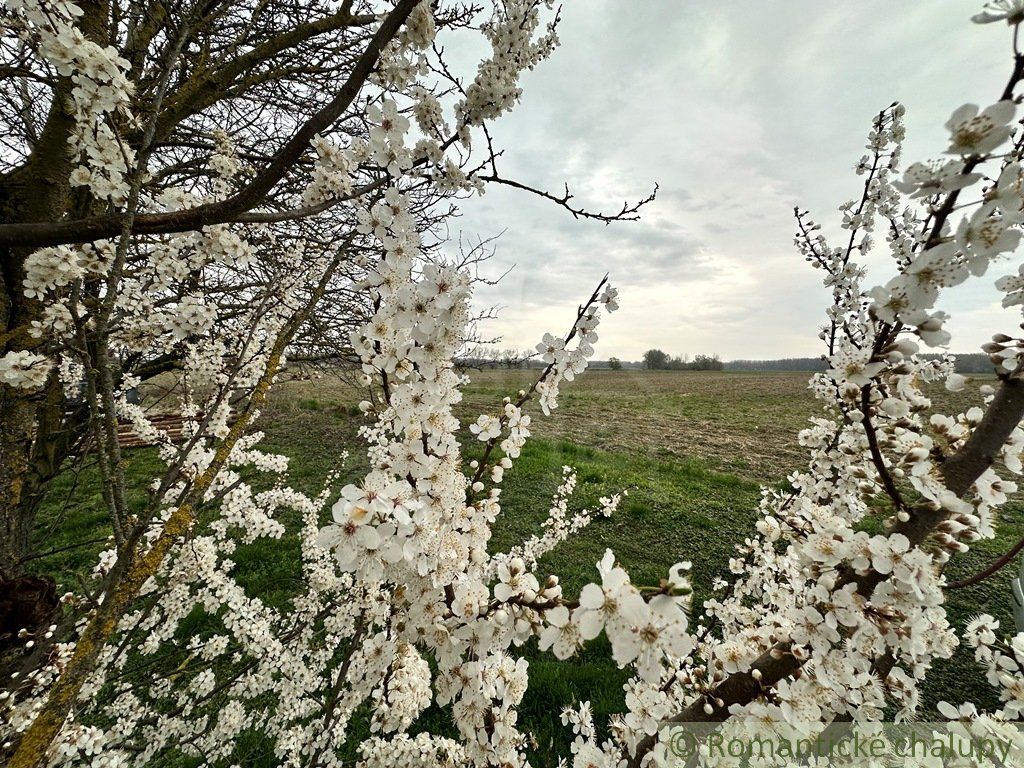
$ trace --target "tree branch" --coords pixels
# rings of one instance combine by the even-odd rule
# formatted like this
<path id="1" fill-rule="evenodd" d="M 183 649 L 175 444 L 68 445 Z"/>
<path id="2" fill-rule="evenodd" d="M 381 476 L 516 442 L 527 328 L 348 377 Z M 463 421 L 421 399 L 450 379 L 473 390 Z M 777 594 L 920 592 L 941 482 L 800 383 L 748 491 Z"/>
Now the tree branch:
<path id="1" fill-rule="evenodd" d="M 237 216 L 255 207 L 308 149 L 314 136 L 326 129 L 340 117 L 356 98 L 364 84 L 377 66 L 381 51 L 396 35 L 419 0 L 399 0 L 395 8 L 384 20 L 357 61 L 351 74 L 333 100 L 307 120 L 274 156 L 269 165 L 264 168 L 244 187 L 227 199 L 181 211 L 137 215 L 131 229 L 132 234 L 156 234 L 186 231 L 231 221 Z M 114 237 L 120 234 L 126 218 L 124 213 L 59 222 L 0 224 L 0 246 L 42 247 L 85 242 Z"/>
<path id="2" fill-rule="evenodd" d="M 1007 552 L 982 571 L 968 578 L 948 584 L 948 589 L 958 589 L 974 585 L 986 579 L 996 573 L 1012 561 L 1024 548 L 1024 538 L 1022 538 Z"/>
<path id="3" fill-rule="evenodd" d="M 639 219 L 639 212 L 642 207 L 654 200 L 658 191 L 658 186 L 646 197 L 634 203 L 624 202 L 619 212 L 613 214 L 591 211 L 575 206 L 570 203 L 574 196 L 570 192 L 566 184 L 563 195 L 558 196 L 546 191 L 509 179 L 499 176 L 496 172 L 486 176 L 477 176 L 480 180 L 504 185 L 528 192 L 553 202 L 564 208 L 572 214 L 574 218 L 595 220 L 610 223 L 614 221 L 634 221 Z M 2 227 L 0 227 L 0 237 L 2 237 Z"/>
<path id="4" fill-rule="evenodd" d="M 1024 381 L 1016 377 L 1004 380 L 985 415 L 963 447 L 941 465 L 940 470 L 947 488 L 962 497 L 974 482 L 992 463 L 1005 441 L 1024 417 Z M 746 705 L 754 701 L 764 692 L 797 672 L 805 662 L 792 655 L 789 642 L 781 642 L 757 659 L 748 671 L 731 674 L 704 696 L 700 697 L 667 722 L 675 723 L 696 722 L 722 722 L 730 716 L 729 707 Z M 895 523 L 889 534 L 903 533 L 913 545 L 920 545 L 927 537 L 948 515 L 947 511 L 918 508 L 908 521 Z M 836 590 L 845 584 L 856 583 L 859 595 L 870 596 L 876 586 L 889 577 L 873 570 L 861 576 L 845 575 L 837 581 Z M 656 736 L 648 736 L 641 740 L 628 763 L 629 768 L 639 768 L 642 759 L 656 744 Z M 710 704 L 711 713 L 705 710 L 705 704 Z"/>

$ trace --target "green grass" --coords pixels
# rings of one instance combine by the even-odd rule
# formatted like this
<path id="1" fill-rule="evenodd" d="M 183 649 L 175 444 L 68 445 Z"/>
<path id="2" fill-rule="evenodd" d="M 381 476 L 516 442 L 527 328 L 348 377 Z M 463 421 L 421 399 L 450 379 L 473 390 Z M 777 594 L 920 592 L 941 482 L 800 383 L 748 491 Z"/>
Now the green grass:
<path id="1" fill-rule="evenodd" d="M 550 498 L 560 481 L 559 467 L 566 465 L 575 467 L 579 479 L 572 505 L 596 510 L 600 496 L 619 490 L 627 493 L 616 515 L 593 521 L 585 534 L 560 546 L 541 561 L 542 567 L 563 576 L 563 588 L 572 594 L 597 576 L 595 564 L 609 547 L 640 583 L 654 583 L 667 575 L 669 566 L 681 560 L 694 560 L 695 581 L 709 583 L 731 554 L 732 544 L 751 530 L 759 486 L 732 475 L 712 471 L 693 460 L 653 460 L 581 448 L 563 441 L 532 441 L 507 477 L 502 494 L 504 511 L 495 528 L 495 547 L 505 548 L 536 531 L 547 516 Z M 717 535 L 707 536 L 713 527 Z"/>
<path id="2" fill-rule="evenodd" d="M 547 515 L 551 495 L 560 482 L 560 466 L 574 466 L 579 479 L 572 506 L 596 509 L 599 497 L 619 489 L 629 492 L 615 516 L 595 519 L 581 536 L 562 544 L 541 560 L 540 572 L 559 574 L 565 593 L 574 597 L 586 582 L 599 580 L 595 565 L 608 547 L 629 570 L 635 583 L 656 585 L 672 564 L 682 560 L 693 560 L 696 603 L 708 597 L 712 578 L 726 566 L 733 545 L 752 529 L 759 486 L 735 476 L 711 471 L 695 460 L 658 461 L 578 447 L 565 441 L 533 441 L 503 483 L 503 513 L 496 525 L 494 547 L 501 550 L 536 532 Z M 569 736 L 556 717 L 564 705 L 589 699 L 599 723 L 612 713 L 624 711 L 623 674 L 610 660 L 610 647 L 602 637 L 567 664 L 544 654 L 529 653 L 531 682 L 520 712 L 520 721 L 528 723 L 540 746 L 536 765 L 554 765 L 551 754 L 568 755 Z"/>
<path id="3" fill-rule="evenodd" d="M 51 483 L 37 522 L 34 540 L 36 551 L 43 556 L 32 562 L 32 570 L 51 575 L 68 589 L 76 589 L 80 579 L 87 578 L 96 564 L 98 552 L 105 548 L 105 540 L 111 533 L 107 508 L 103 495 L 103 486 L 98 469 L 93 462 L 86 459 L 66 470 Z M 149 498 L 145 482 L 160 473 L 165 465 L 158 459 L 155 449 L 138 449 L 126 452 L 128 475 L 127 501 L 130 512 L 139 513 L 147 508 Z"/>
<path id="4" fill-rule="evenodd" d="M 559 574 L 566 594 L 572 595 L 597 576 L 595 564 L 609 547 L 639 583 L 656 584 L 677 560 L 692 560 L 696 607 L 707 596 L 714 576 L 724 574 L 735 544 L 752 533 L 761 482 L 780 482 L 802 454 L 764 434 L 778 419 L 778 433 L 787 434 L 814 412 L 801 377 L 717 378 L 693 376 L 637 378 L 589 374 L 576 383 L 590 397 L 565 398 L 553 417 L 534 421 L 538 437 L 531 440 L 502 485 L 503 512 L 495 527 L 492 550 L 506 549 L 540 530 L 565 464 L 576 468 L 579 482 L 570 509 L 596 508 L 599 496 L 626 491 L 620 510 L 610 519 L 596 519 L 582 535 L 544 556 L 539 571 Z M 365 450 L 354 434 L 362 421 L 351 390 L 319 383 L 286 385 L 271 400 L 258 427 L 266 432 L 264 448 L 290 456 L 290 483 L 308 493 L 317 493 L 324 476 L 349 452 L 341 482 L 356 479 L 366 471 Z M 520 712 L 520 723 L 539 743 L 534 765 L 556 765 L 558 755 L 567 755 L 568 735 L 557 719 L 562 706 L 589 699 L 600 722 L 623 707 L 623 674 L 611 663 L 608 642 L 599 638 L 569 663 L 558 662 L 528 646 L 531 684 Z M 100 484 L 94 466 L 65 474 L 51 487 L 39 525 L 40 549 L 58 549 L 109 535 Z M 300 576 L 297 544 L 293 536 L 241 546 L 234 557 L 239 583 L 274 607 L 286 608 Z M 941 699 L 994 704 L 993 694 L 963 649 L 952 662 L 939 664 L 925 687 L 926 713 Z M 950 621 L 959 626 L 978 612 L 991 612 L 1010 629 L 1010 569 L 992 579 L 950 595 Z M 1000 538 L 977 544 L 967 556 L 956 558 L 947 571 L 954 580 L 978 571 L 1014 543 L 1024 530 L 1024 506 L 1015 501 L 1005 508 Z M 95 543 L 38 559 L 37 570 L 53 574 L 67 589 L 77 589 L 78 579 L 89 575 L 101 544 Z M 496 410 L 500 397 L 520 388 L 515 376 L 483 377 L 469 389 L 462 415 Z M 146 482 L 161 465 L 152 449 L 126 452 L 131 507 L 141 509 L 147 501 Z M 254 733 L 239 741 L 237 758 L 245 765 L 274 765 L 266 744 Z M 451 734 L 455 731 L 446 712 L 431 707 L 417 726 Z M 727 451 L 731 442 L 715 442 L 721 434 L 739 445 L 757 445 L 761 452 Z M 353 734 L 367 734 L 364 718 Z M 284 520 L 294 532 L 297 521 L 285 515 Z M 469 453 L 479 445 L 467 439 Z"/>

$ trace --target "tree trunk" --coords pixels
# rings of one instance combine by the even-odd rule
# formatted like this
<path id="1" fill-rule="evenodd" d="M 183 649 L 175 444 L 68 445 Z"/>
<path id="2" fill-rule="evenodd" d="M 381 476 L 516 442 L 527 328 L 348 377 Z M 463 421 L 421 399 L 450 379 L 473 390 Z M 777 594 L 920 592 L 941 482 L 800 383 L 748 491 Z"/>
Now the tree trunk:
<path id="1" fill-rule="evenodd" d="M 55 93 L 43 131 L 26 162 L 0 179 L 0 217 L 9 222 L 56 221 L 68 212 L 71 202 L 69 178 L 72 166 L 67 139 L 73 128 L 73 120 L 64 108 L 71 84 L 63 80 Z M 22 501 L 32 455 L 39 394 L 0 384 L 0 536 L 0 572 L 19 573 L 21 560 L 29 553 L 33 516 L 23 514 Z M 31 349 L 40 343 L 28 333 L 32 320 L 37 318 L 41 309 L 39 301 L 26 298 L 23 289 L 25 259 L 32 250 L 21 248 L 4 248 L 0 254 L 0 353 Z"/>
<path id="2" fill-rule="evenodd" d="M 24 514 L 22 506 L 22 494 L 27 473 L 35 414 L 35 407 L 28 399 L 7 396 L 0 405 L 0 574 L 9 577 L 20 574 L 22 561 L 30 551 L 30 537 L 33 521 L 31 516 Z"/>

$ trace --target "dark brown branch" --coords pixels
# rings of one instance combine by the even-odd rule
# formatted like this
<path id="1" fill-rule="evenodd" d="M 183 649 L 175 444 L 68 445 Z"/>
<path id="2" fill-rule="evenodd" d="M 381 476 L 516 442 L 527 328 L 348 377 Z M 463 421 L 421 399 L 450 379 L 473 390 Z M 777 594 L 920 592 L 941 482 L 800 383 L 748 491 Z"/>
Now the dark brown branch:
<path id="1" fill-rule="evenodd" d="M 864 415 L 863 425 L 868 443 L 872 461 L 887 493 L 898 511 L 904 510 L 906 506 L 887 468 L 877 440 L 877 433 L 870 417 L 870 403 L 871 383 L 862 388 L 862 411 Z"/>
<path id="2" fill-rule="evenodd" d="M 1009 551 L 1000 557 L 989 566 L 980 572 L 968 578 L 948 584 L 948 589 L 959 589 L 974 585 L 988 578 L 996 573 L 1012 561 L 1022 551 L 1024 551 L 1024 538 L 1021 538 Z"/>
<path id="3" fill-rule="evenodd" d="M 564 208 L 572 214 L 574 218 L 602 221 L 607 224 L 616 221 L 634 221 L 640 218 L 639 213 L 640 209 L 655 199 L 658 191 L 658 186 L 646 197 L 634 203 L 624 202 L 619 212 L 612 214 L 591 211 L 575 206 L 569 202 L 574 199 L 566 184 L 561 196 L 509 179 L 499 176 L 496 172 L 486 176 L 479 176 L 480 180 L 504 185 L 528 192 L 553 202 Z M 0 228 L 0 236 L 2 236 L 2 228 Z"/>
<path id="4" fill-rule="evenodd" d="M 1024 417 L 1024 382 L 1015 377 L 1004 380 L 985 415 L 963 447 L 941 465 L 940 470 L 947 488 L 958 496 L 963 496 L 974 482 L 992 463 L 1008 437 Z M 791 654 L 789 642 L 781 642 L 757 659 L 748 671 L 731 674 L 704 696 L 700 697 L 669 721 L 674 723 L 695 722 L 722 722 L 730 716 L 729 708 L 735 705 L 743 706 L 755 700 L 764 692 L 797 672 L 805 663 Z M 898 522 L 889 530 L 890 534 L 900 533 L 906 536 L 912 545 L 920 545 L 948 515 L 946 511 L 918 507 L 906 522 Z M 856 583 L 859 595 L 870 596 L 876 586 L 889 577 L 873 570 L 861 576 L 846 575 L 837 581 L 836 590 L 845 584 Z M 638 768 L 642 757 L 655 745 L 656 737 L 646 737 L 638 745 L 628 764 L 632 768 Z M 705 704 L 710 704 L 711 713 L 705 711 Z"/>
<path id="5" fill-rule="evenodd" d="M 932 227 L 924 246 L 924 251 L 941 243 L 944 225 L 955 208 L 962 190 L 957 189 L 950 192 L 946 197 L 941 207 L 935 212 Z M 1014 67 L 1000 97 L 1001 101 L 1012 100 L 1017 85 L 1024 77 L 1024 56 L 1015 53 L 1014 60 Z M 967 159 L 959 174 L 964 175 L 973 171 L 985 158 L 976 155 Z"/>
<path id="6" fill-rule="evenodd" d="M 487 468 L 490 457 L 494 449 L 501 441 L 508 418 L 503 410 L 499 418 L 499 422 L 501 431 L 498 436 L 487 441 L 484 452 L 479 461 L 478 467 L 467 488 L 467 501 L 472 502 L 475 497 L 473 486 L 482 479 L 484 473 Z M 564 340 L 566 346 L 578 334 L 578 324 L 588 309 L 597 302 L 602 290 L 608 283 L 609 275 L 605 274 L 588 300 L 578 307 L 578 314 L 571 329 Z M 532 396 L 542 382 L 546 380 L 556 366 L 553 361 L 545 367 L 542 372 L 533 382 L 530 387 L 514 401 L 516 407 L 521 408 Z"/>
<path id="7" fill-rule="evenodd" d="M 233 222 L 242 223 L 274 223 L 305 218 L 316 215 L 344 202 L 358 198 L 381 187 L 391 180 L 391 176 L 384 176 L 379 179 L 359 187 L 347 194 L 331 198 L 302 208 L 288 209 L 278 211 L 256 212 L 244 213 L 235 218 Z"/>
<path id="8" fill-rule="evenodd" d="M 395 8 L 384 20 L 357 61 L 351 74 L 334 99 L 305 122 L 249 184 L 227 199 L 181 211 L 136 215 L 131 230 L 133 234 L 158 234 L 192 230 L 215 224 L 228 222 L 257 206 L 308 149 L 313 138 L 334 123 L 352 103 L 377 65 L 381 51 L 396 35 L 418 0 L 399 0 Z M 126 215 L 121 214 L 58 222 L 0 224 L 0 246 L 42 247 L 93 241 L 118 236 L 124 227 Z"/>

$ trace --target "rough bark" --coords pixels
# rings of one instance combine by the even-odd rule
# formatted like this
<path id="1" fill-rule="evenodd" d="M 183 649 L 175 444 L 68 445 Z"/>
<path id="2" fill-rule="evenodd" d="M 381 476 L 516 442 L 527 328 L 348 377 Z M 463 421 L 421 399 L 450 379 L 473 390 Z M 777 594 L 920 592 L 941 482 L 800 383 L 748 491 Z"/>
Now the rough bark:
<path id="1" fill-rule="evenodd" d="M 73 121 L 63 108 L 69 89 L 69 83 L 63 80 L 58 85 L 45 125 L 38 142 L 25 164 L 0 180 L 0 206 L 4 220 L 25 222 L 51 222 L 65 216 L 71 204 L 69 176 L 72 169 L 67 140 L 73 127 Z M 32 453 L 37 397 L 23 390 L 0 384 L 0 538 L 0 572 L 18 573 L 20 560 L 28 553 L 32 520 L 20 510 Z M 0 334 L 0 353 L 32 348 L 35 342 L 26 331 L 40 309 L 38 302 L 26 298 L 23 293 L 24 261 L 32 249 L 0 244 L 0 322 L 3 330 Z"/>
<path id="2" fill-rule="evenodd" d="M 62 389 L 54 376 L 41 394 L 0 385 L 0 532 L 5 538 L 0 544 L 0 573 L 18 574 L 31 550 L 35 516 L 46 482 L 56 475 L 82 425 L 64 419 L 67 406 Z M 44 127 L 25 164 L 0 178 L 0 217 L 6 222 L 25 222 L 44 227 L 69 215 L 88 215 L 98 211 L 97 203 L 84 193 L 73 193 L 69 179 L 74 163 L 67 141 L 74 129 L 74 119 L 66 109 L 72 86 L 70 78 L 60 78 L 57 83 Z M 27 333 L 32 321 L 38 318 L 42 304 L 23 295 L 24 261 L 34 248 L 17 244 L 0 244 L 0 353 L 35 348 L 40 342 Z M 106 45 L 109 10 L 108 0 L 88 0 L 78 3 L 84 12 L 79 22 L 84 36 Z"/>

